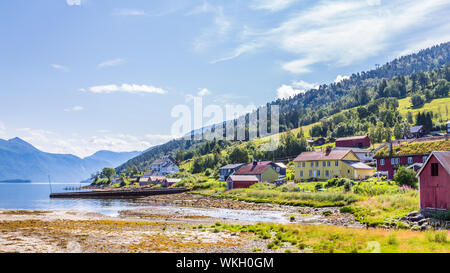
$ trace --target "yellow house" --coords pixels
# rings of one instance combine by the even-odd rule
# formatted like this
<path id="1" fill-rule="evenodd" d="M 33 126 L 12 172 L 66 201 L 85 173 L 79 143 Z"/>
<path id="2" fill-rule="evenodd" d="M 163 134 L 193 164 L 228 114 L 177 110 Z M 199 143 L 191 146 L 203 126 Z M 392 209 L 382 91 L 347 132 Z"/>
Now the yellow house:
<path id="1" fill-rule="evenodd" d="M 354 152 L 350 150 L 329 150 L 327 151 L 305 152 L 301 154 L 294 160 L 295 164 L 294 168 L 295 172 L 295 181 L 300 182 L 307 181 L 315 179 L 320 180 L 328 180 L 332 178 L 339 177 L 360 180 L 366 179 L 373 176 L 373 169 L 369 166 L 361 162 Z"/>

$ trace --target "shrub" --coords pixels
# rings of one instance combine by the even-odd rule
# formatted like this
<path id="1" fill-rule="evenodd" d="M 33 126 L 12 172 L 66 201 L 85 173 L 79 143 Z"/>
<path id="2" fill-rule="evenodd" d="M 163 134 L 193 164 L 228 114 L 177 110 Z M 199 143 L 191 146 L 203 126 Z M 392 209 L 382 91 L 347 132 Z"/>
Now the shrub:
<path id="1" fill-rule="evenodd" d="M 349 180 L 350 181 L 346 181 L 344 184 L 344 190 L 347 192 L 351 191 L 351 190 L 353 186 L 353 182 Z"/>
<path id="2" fill-rule="evenodd" d="M 318 191 L 322 189 L 323 188 L 323 184 L 321 183 L 317 183 L 315 186 L 315 190 Z"/>
<path id="3" fill-rule="evenodd" d="M 394 179 L 400 187 L 401 186 L 406 185 L 415 188 L 417 188 L 417 182 L 416 173 L 411 169 L 407 169 L 406 167 L 402 166 L 402 168 L 401 166 L 395 175 L 394 174 Z"/>

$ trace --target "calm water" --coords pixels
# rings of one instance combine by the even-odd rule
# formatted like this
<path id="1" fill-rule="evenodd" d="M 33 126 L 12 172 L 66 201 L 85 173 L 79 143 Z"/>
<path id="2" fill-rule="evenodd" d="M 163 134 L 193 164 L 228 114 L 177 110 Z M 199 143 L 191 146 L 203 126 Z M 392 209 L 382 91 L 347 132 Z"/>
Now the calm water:
<path id="1" fill-rule="evenodd" d="M 13 210 L 66 210 L 77 211 L 96 212 L 110 216 L 118 216 L 119 211 L 128 209 L 158 206 L 158 210 L 164 210 L 172 214 L 183 213 L 189 215 L 203 216 L 259 222 L 289 223 L 289 218 L 285 212 L 264 210 L 264 211 L 226 209 L 212 208 L 194 208 L 174 206 L 155 205 L 139 202 L 139 199 L 130 200 L 124 199 L 49 199 L 50 187 L 48 183 L 0 183 L 0 209 Z M 65 192 L 65 188 L 73 188 L 78 187 L 83 184 L 52 183 L 52 192 Z M 313 216 L 308 217 L 302 217 L 301 221 L 312 222 L 321 217 Z"/>
<path id="2" fill-rule="evenodd" d="M 117 200 L 75 199 L 49 199 L 50 189 L 49 183 L 0 183 L 0 209 L 15 210 L 71 210 L 96 212 L 111 216 L 116 216 L 119 210 L 128 209 L 143 206 L 143 204 L 135 200 L 125 200 L 121 199 Z M 53 183 L 51 185 L 53 192 L 65 192 L 65 188 L 76 187 L 87 184 Z"/>

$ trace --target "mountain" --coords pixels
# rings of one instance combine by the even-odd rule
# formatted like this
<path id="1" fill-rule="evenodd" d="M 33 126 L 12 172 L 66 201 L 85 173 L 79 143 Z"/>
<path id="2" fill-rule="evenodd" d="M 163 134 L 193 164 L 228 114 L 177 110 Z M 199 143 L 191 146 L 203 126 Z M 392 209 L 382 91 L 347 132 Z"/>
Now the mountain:
<path id="1" fill-rule="evenodd" d="M 313 124 L 344 110 L 365 105 L 369 103 L 376 104 L 380 102 L 376 99 L 393 98 L 405 98 L 406 82 L 405 76 L 410 76 L 409 80 L 413 86 L 421 86 L 420 78 L 426 78 L 425 72 L 430 72 L 435 79 L 437 74 L 431 70 L 440 69 L 437 73 L 446 74 L 442 78 L 446 78 L 450 71 L 450 41 L 421 51 L 417 53 L 401 57 L 369 71 L 357 73 L 338 83 L 324 84 L 319 87 L 286 99 L 279 99 L 265 105 L 270 110 L 271 105 L 278 105 L 280 109 L 280 132 Z M 115 170 L 122 171 L 132 164 L 145 171 L 156 158 L 168 153 L 174 153 L 179 150 L 183 151 L 194 148 L 200 141 L 180 140 L 171 141 L 160 146 L 156 149 L 145 152 L 120 166 Z M 381 88 L 386 79 L 390 79 L 391 85 Z M 206 129 L 202 128 L 191 132 L 191 134 L 200 133 Z M 427 88 L 426 83 L 422 88 L 424 92 Z"/>
<path id="2" fill-rule="evenodd" d="M 8 140 L 4 140 L 0 139 L 0 181 L 7 180 L 30 180 L 36 182 L 48 181 L 49 174 L 52 181 L 59 182 L 77 182 L 89 178 L 91 174 L 105 167 L 115 167 L 140 154 L 140 152 L 120 152 L 100 151 L 84 159 L 70 154 L 54 154 L 43 152 L 39 150 L 30 144 L 19 138 L 15 138 Z"/>

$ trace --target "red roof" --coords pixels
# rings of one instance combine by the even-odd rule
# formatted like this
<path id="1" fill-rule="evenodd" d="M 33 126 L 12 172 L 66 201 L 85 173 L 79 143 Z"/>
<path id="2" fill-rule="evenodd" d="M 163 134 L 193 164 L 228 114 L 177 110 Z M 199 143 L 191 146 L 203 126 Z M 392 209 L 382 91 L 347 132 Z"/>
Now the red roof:
<path id="1" fill-rule="evenodd" d="M 305 152 L 299 155 L 294 161 L 294 162 L 305 161 L 314 161 L 335 160 L 342 160 L 348 153 L 352 152 L 350 149 L 348 150 L 333 150 L 329 153 L 325 151 L 307 152 Z"/>
<path id="2" fill-rule="evenodd" d="M 259 165 L 259 164 L 255 166 L 252 163 L 241 168 L 236 172 L 235 171 L 235 175 L 259 175 L 263 173 L 269 168 L 271 168 L 271 166 L 269 165 Z"/>
<path id="3" fill-rule="evenodd" d="M 339 141 L 357 140 L 363 140 L 369 137 L 367 136 L 354 136 L 350 137 L 345 137 L 336 139 L 336 142 Z"/>

